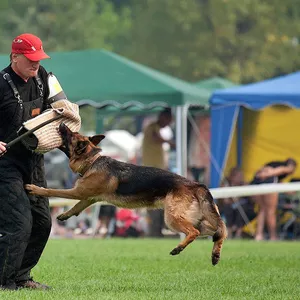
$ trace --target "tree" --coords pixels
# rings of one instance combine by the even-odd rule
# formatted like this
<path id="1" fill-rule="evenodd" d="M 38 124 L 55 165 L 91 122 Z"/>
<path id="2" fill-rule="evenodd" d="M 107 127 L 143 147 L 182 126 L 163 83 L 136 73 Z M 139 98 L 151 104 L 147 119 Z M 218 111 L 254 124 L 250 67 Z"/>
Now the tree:
<path id="1" fill-rule="evenodd" d="M 1 43 L 0 48 L 1 52 L 9 52 L 10 48 L 10 42 L 13 37 L 23 32 L 30 32 L 39 36 L 44 42 L 44 48 L 48 51 L 76 50 L 80 49 L 97 48 L 113 49 L 113 43 L 127 33 L 130 28 L 130 12 L 128 8 L 124 8 L 117 13 L 114 9 L 113 4 L 108 1 L 102 0 L 90 0 L 80 1 L 64 0 L 58 5 L 57 0 L 32 0 L 29 2 L 25 0 L 16 0 L 10 3 L 8 8 L 1 10 L 2 14 L 1 27 L 6 37 L 5 44 Z M 7 42 L 7 37 L 9 37 L 9 42 Z"/>
<path id="2" fill-rule="evenodd" d="M 243 83 L 255 81 L 296 70 L 300 65 L 298 48 L 295 37 L 299 36 L 299 8 L 300 0 L 279 1 L 267 0 L 245 0 L 241 1 L 225 0 L 164 0 L 149 0 L 141 1 L 135 0 L 133 7 L 132 44 L 125 50 L 128 56 L 150 66 L 190 81 L 219 75 Z"/>
<path id="3" fill-rule="evenodd" d="M 67 51 L 94 48 L 104 48 L 115 51 L 125 42 L 131 26 L 131 19 L 130 10 L 128 7 L 118 8 L 117 12 L 112 2 L 104 0 L 92 0 L 78 1 L 68 0 L 60 1 L 59 6 L 57 0 L 17 0 L 11 1 L 8 6 L 8 0 L 1 0 L 0 7 L 0 31 L 1 35 L 0 46 L 0 53 L 10 53 L 11 42 L 12 38 L 23 32 L 29 32 L 37 35 L 43 40 L 44 46 L 47 52 L 54 51 Z M 95 114 L 95 110 L 91 108 L 81 110 L 83 125 L 83 129 L 90 130 L 95 127 L 96 122 L 95 118 L 91 118 L 91 114 Z"/>
<path id="4" fill-rule="evenodd" d="M 6 36 L 6 32 L 3 25 L 6 23 L 4 22 L 3 21 L 6 16 L 6 13 L 8 9 L 9 3 L 8 5 L 8 0 L 2 0 L 0 3 L 0 37 L 1 35 L 0 44 L 0 53 L 5 51 L 2 50 L 2 46 L 8 44 L 6 43 L 10 44 L 11 42 L 11 37 L 10 39 Z"/>

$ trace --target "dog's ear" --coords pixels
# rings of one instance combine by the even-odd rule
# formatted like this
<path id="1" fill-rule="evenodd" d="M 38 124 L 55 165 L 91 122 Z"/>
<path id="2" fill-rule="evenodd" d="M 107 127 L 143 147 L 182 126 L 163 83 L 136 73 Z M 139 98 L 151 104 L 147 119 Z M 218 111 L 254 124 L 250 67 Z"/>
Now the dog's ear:
<path id="1" fill-rule="evenodd" d="M 89 143 L 88 141 L 78 141 L 76 146 L 74 150 L 74 151 L 77 155 L 81 155 L 83 152 L 84 154 L 84 152 L 87 147 Z"/>
<path id="2" fill-rule="evenodd" d="M 89 139 L 96 147 L 105 137 L 105 135 L 94 135 L 96 136 L 89 137 Z"/>

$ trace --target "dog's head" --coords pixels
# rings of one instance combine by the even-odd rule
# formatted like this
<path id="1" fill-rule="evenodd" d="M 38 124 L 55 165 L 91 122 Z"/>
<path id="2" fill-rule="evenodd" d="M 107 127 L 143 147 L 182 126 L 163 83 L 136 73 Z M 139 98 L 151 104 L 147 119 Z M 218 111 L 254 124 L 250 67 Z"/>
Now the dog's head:
<path id="1" fill-rule="evenodd" d="M 74 160 L 86 158 L 94 152 L 97 153 L 102 150 L 96 146 L 106 137 L 103 135 L 96 135 L 91 137 L 87 137 L 82 135 L 77 132 L 73 132 L 62 122 L 59 127 L 59 132 L 61 136 L 63 141 L 62 145 L 59 149 L 67 155 L 70 160 Z"/>

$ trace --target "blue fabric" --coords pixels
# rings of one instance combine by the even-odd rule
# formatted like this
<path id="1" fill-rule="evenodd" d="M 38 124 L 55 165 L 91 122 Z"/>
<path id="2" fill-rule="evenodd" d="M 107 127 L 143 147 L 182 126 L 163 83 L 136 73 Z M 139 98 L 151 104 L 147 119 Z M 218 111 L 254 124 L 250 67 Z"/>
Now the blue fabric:
<path id="1" fill-rule="evenodd" d="M 210 99 L 210 104 L 212 113 L 211 148 L 212 157 L 211 164 L 211 187 L 218 187 L 226 161 L 227 153 L 231 141 L 230 140 L 234 127 L 232 126 L 236 121 L 236 111 L 237 107 L 245 107 L 250 109 L 259 110 L 272 105 L 284 105 L 296 108 L 300 108 L 300 72 L 298 72 L 259 82 L 242 86 L 215 91 Z M 238 155 L 241 155 L 241 144 L 239 139 L 238 144 Z M 239 117 L 239 127 L 242 123 L 242 117 Z M 238 157 L 239 163 L 242 157 Z"/>
<path id="2" fill-rule="evenodd" d="M 220 183 L 222 176 L 222 171 L 226 162 L 227 155 L 230 148 L 231 138 L 234 126 L 235 126 L 239 110 L 239 105 L 230 105 L 228 106 L 218 106 L 212 107 L 211 112 L 212 135 L 211 144 L 211 168 L 210 183 L 211 187 L 218 187 Z"/>
<path id="3" fill-rule="evenodd" d="M 243 108 L 240 108 L 237 121 L 237 166 L 240 167 L 242 166 L 242 149 L 243 151 L 242 144 L 242 136 L 243 118 Z"/>
<path id="4" fill-rule="evenodd" d="M 212 106 L 217 105 L 221 105 L 231 103 L 231 104 L 235 103 L 245 107 L 258 110 L 271 105 L 279 104 L 299 108 L 300 106 L 300 72 L 296 72 L 291 74 L 259 82 L 238 87 L 215 91 L 210 99 L 210 103 Z"/>

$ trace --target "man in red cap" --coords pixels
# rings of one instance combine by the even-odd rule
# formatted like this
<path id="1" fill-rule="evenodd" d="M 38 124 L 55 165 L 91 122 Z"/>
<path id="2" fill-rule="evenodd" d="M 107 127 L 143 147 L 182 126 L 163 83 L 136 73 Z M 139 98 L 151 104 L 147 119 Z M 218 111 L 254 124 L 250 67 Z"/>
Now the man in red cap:
<path id="1" fill-rule="evenodd" d="M 50 287 L 33 280 L 30 274 L 31 270 L 38 262 L 48 240 L 51 228 L 51 220 L 49 208 L 49 202 L 47 198 L 29 196 L 24 189 L 24 185 L 28 183 L 34 183 L 40 186 L 46 186 L 43 156 L 30 150 L 21 142 L 17 143 L 7 151 L 6 144 L 17 137 L 17 132 L 22 123 L 38 115 L 49 106 L 47 102 L 49 91 L 47 83 L 47 71 L 40 65 L 40 61 L 50 57 L 43 51 L 42 42 L 36 35 L 25 33 L 13 38 L 10 59 L 10 65 L 0 72 L 0 185 L 0 288 L 13 290 L 21 288 L 46 289 Z"/>

